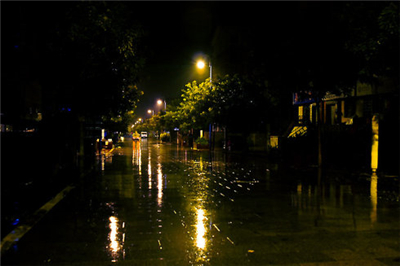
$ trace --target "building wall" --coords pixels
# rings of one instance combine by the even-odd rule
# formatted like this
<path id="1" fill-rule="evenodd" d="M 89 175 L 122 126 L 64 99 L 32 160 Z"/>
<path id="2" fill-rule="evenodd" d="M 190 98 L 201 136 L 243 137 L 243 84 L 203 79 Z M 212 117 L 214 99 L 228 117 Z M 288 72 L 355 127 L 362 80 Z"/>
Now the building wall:
<path id="1" fill-rule="evenodd" d="M 357 88 L 348 96 L 343 95 L 337 96 L 328 94 L 323 100 L 320 105 L 321 108 L 320 113 L 324 131 L 323 142 L 325 163 L 335 165 L 345 165 L 351 169 L 357 170 L 358 169 L 370 170 L 371 164 L 372 132 L 373 118 L 378 118 L 379 128 L 378 170 L 390 173 L 398 174 L 399 170 L 398 168 L 399 154 L 398 150 L 399 140 L 399 98 L 397 87 L 392 83 L 387 80 L 383 80 L 379 86 L 374 86 L 358 83 Z M 316 103 L 310 103 L 294 104 L 295 113 L 297 118 L 294 125 L 298 125 L 309 128 L 308 125 L 316 125 Z"/>
<path id="2" fill-rule="evenodd" d="M 328 93 L 326 95 L 322 100 L 320 112 L 321 117 L 320 121 L 324 124 L 332 125 L 343 124 L 352 124 L 352 120 L 354 117 L 359 118 L 371 118 L 374 113 L 384 113 L 393 96 L 396 96 L 396 88 L 394 83 L 387 79 L 382 79 L 379 85 L 375 86 L 359 82 L 355 90 L 352 91 L 349 96 L 343 95 L 336 95 Z M 302 124 L 316 123 L 316 103 L 308 103 L 298 104 L 294 103 L 297 120 L 297 123 Z"/>

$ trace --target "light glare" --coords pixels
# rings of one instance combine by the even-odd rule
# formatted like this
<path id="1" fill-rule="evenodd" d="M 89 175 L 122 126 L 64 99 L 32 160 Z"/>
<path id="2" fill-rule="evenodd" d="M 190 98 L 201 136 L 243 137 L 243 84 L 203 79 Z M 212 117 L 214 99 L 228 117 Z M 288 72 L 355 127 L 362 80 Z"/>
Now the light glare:
<path id="1" fill-rule="evenodd" d="M 197 62 L 197 66 L 199 69 L 203 69 L 205 66 L 205 65 L 204 61 L 201 60 Z"/>

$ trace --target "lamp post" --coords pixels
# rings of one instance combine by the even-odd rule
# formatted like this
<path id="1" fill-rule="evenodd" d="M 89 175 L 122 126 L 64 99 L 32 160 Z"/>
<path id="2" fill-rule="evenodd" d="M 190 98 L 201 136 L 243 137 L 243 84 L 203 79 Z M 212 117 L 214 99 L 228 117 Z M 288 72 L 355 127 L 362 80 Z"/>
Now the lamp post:
<path id="1" fill-rule="evenodd" d="M 205 62 L 203 60 L 199 60 L 197 63 L 197 67 L 200 69 L 203 69 L 205 66 Z M 209 67 L 210 71 L 210 83 L 212 83 L 212 65 L 211 60 L 208 56 Z M 211 85 L 210 86 L 211 88 Z"/>
<path id="2" fill-rule="evenodd" d="M 147 112 L 150 114 L 152 114 L 153 117 L 154 115 L 154 110 L 149 109 Z"/>
<path id="3" fill-rule="evenodd" d="M 210 73 L 210 92 L 212 88 L 212 65 L 211 60 L 209 56 L 207 56 L 209 65 Z M 211 152 L 211 142 L 212 126 L 210 122 L 209 127 L 209 148 Z M 202 60 L 198 60 L 197 65 L 197 66 L 199 69 L 203 69 L 205 66 L 205 62 Z"/>
<path id="4" fill-rule="evenodd" d="M 165 100 L 163 100 L 159 99 L 158 101 L 157 99 L 157 104 L 160 105 L 162 105 L 164 102 L 164 108 L 166 112 L 166 107 L 167 105 Z"/>

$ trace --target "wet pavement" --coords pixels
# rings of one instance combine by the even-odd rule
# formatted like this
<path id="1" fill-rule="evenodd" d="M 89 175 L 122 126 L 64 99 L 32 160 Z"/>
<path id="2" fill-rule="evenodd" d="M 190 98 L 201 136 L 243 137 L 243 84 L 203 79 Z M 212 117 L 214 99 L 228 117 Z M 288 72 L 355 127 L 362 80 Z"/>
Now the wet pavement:
<path id="1" fill-rule="evenodd" d="M 159 144 L 150 140 L 138 142 L 126 141 L 122 148 L 114 150 L 114 155 L 98 161 L 99 173 L 80 179 L 67 195 L 2 256 L 2 265 L 400 265 L 400 205 L 397 197 L 387 197 L 388 192 L 381 187 L 382 180 L 376 176 L 370 176 L 363 181 L 351 182 L 342 178 L 322 177 L 319 181 L 315 172 L 301 173 L 287 171 L 277 164 L 271 163 L 265 158 L 215 152 L 211 155 L 208 151 L 195 151 L 168 144 Z"/>

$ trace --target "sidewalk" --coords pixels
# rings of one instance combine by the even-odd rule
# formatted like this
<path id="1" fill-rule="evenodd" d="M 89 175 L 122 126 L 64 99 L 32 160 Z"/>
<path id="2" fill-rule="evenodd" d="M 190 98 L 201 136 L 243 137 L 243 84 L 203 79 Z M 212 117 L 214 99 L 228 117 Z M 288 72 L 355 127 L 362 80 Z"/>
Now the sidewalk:
<path id="1" fill-rule="evenodd" d="M 79 169 L 79 161 L 65 165 L 54 164 L 47 159 L 52 156 L 41 149 L 30 149 L 33 147 L 26 147 L 22 151 L 22 145 L 17 145 L 11 148 L 3 144 L 2 151 L 2 184 L 1 199 L 1 237 L 2 239 L 19 225 L 26 223 L 31 219 L 36 210 L 37 210 L 66 187 L 77 182 L 82 174 L 88 174 L 93 168 L 92 162 L 85 162 L 83 169 Z"/>
<path id="2" fill-rule="evenodd" d="M 37 223 L 57 204 L 75 187 L 68 186 L 60 192 L 48 202 L 45 204 L 34 213 L 28 217 L 23 223 L 18 223 L 14 229 L 6 236 L 1 240 L 0 250 L 2 255 L 8 250 L 28 232 Z"/>

